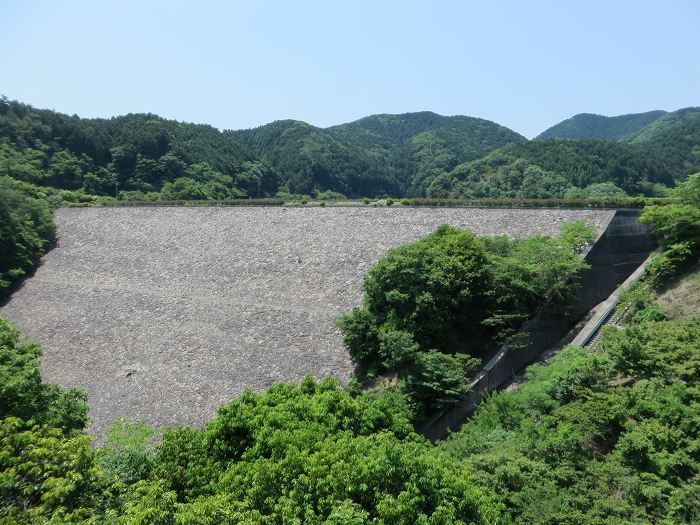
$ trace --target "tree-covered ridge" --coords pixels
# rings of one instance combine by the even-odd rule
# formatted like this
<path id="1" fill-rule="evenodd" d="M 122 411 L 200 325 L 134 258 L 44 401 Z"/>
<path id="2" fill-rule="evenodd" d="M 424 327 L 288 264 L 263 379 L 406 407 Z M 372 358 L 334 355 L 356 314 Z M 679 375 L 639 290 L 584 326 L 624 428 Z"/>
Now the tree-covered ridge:
<path id="1" fill-rule="evenodd" d="M 272 167 L 278 175 L 284 191 L 295 194 L 311 194 L 330 190 L 350 196 L 392 194 L 399 194 L 399 189 L 395 179 L 382 169 L 378 160 L 373 154 L 325 130 L 300 121 L 287 120 L 274 122 L 257 128 L 230 133 L 249 149 L 253 154 Z"/>
<path id="2" fill-rule="evenodd" d="M 430 198 L 477 198 L 481 197 L 558 198 L 614 197 L 624 195 L 664 196 L 675 184 L 700 168 L 700 119 L 689 120 L 658 134 L 653 142 L 629 144 L 619 142 L 596 140 L 545 139 L 508 145 L 493 152 L 481 159 L 458 165 L 450 171 L 434 177 L 425 191 Z"/>
<path id="3" fill-rule="evenodd" d="M 278 172 L 291 193 L 310 193 L 317 191 L 333 190 L 353 196 L 390 194 L 397 195 L 425 195 L 425 181 L 461 162 L 478 158 L 496 148 L 512 142 L 525 141 L 523 137 L 508 129 L 486 120 L 467 117 L 445 117 L 429 112 L 395 115 L 375 115 L 350 123 L 323 129 L 298 121 L 279 121 L 256 128 L 234 133 L 254 154 L 272 165 Z"/>
<path id="4" fill-rule="evenodd" d="M 652 142 L 665 135 L 669 132 L 678 134 L 673 128 L 682 128 L 689 123 L 696 122 L 700 117 L 700 107 L 688 107 L 664 114 L 636 132 L 623 137 L 621 141 L 633 143 Z"/>
<path id="5" fill-rule="evenodd" d="M 661 184 L 671 188 L 677 179 L 681 179 L 693 172 L 675 168 L 669 158 L 669 153 L 660 148 L 645 146 L 634 146 L 616 142 L 596 140 L 582 140 L 548 139 L 504 148 L 503 152 L 508 153 L 517 158 L 523 158 L 545 170 L 559 173 L 567 179 L 571 185 L 581 188 L 593 183 L 610 182 L 623 189 L 629 194 L 654 194 L 654 184 Z"/>
<path id="6" fill-rule="evenodd" d="M 278 183 L 270 168 L 256 161 L 237 141 L 210 126 L 184 123 L 164 119 L 153 114 L 134 114 L 108 119 L 84 119 L 34 107 L 2 98 L 0 102 L 0 168 L 4 174 L 25 182 L 100 195 L 114 195 L 118 192 L 158 193 L 167 183 L 175 184 L 175 198 L 219 198 L 245 196 L 270 195 L 277 191 Z"/>
<path id="7" fill-rule="evenodd" d="M 331 191 L 350 196 L 425 195 L 425 187 L 434 176 L 462 162 L 480 157 L 498 147 L 525 139 L 511 130 L 485 120 L 467 117 L 445 117 L 427 112 L 413 114 L 372 116 L 353 123 L 323 129 L 298 121 L 280 121 L 249 130 L 221 132 L 210 126 L 171 121 L 151 114 L 134 114 L 108 119 L 83 119 L 3 99 L 0 103 L 0 163 L 6 174 L 23 181 L 97 195 L 121 195 L 127 198 L 153 199 L 218 199 L 244 197 L 272 196 L 277 192 L 308 194 Z"/>
<path id="8" fill-rule="evenodd" d="M 535 140 L 554 138 L 569 139 L 592 139 L 623 142 L 633 144 L 646 143 L 647 146 L 661 141 L 664 147 L 670 144 L 675 140 L 688 138 L 689 133 L 696 145 L 698 137 L 695 126 L 700 116 L 700 107 L 687 107 L 672 112 L 660 111 L 653 111 L 644 113 L 623 115 L 612 117 L 583 113 L 561 122 L 538 135 Z"/>
<path id="9" fill-rule="evenodd" d="M 83 119 L 1 98 L 0 103 L 0 172 L 17 180 L 76 192 L 65 200 L 91 201 L 96 196 L 116 196 L 128 200 L 218 200 L 297 195 L 327 195 L 355 197 L 387 197 L 548 198 L 601 196 L 634 195 L 661 196 L 679 180 L 700 169 L 700 114 L 695 107 L 663 115 L 622 141 L 547 139 L 529 141 L 511 130 L 487 120 L 462 116 L 446 117 L 429 112 L 373 115 L 353 122 L 323 129 L 300 121 L 277 121 L 254 129 L 222 132 L 210 126 L 171 121 L 152 114 L 134 114 L 108 119 Z M 617 127 L 629 130 L 642 124 L 640 115 Z"/>
<path id="10" fill-rule="evenodd" d="M 385 169 L 391 171 L 402 186 L 403 194 L 413 196 L 425 195 L 426 186 L 435 176 L 448 170 L 460 163 L 480 158 L 496 148 L 512 143 L 526 142 L 525 138 L 509 129 L 484 119 L 462 116 L 443 116 L 430 112 L 420 112 L 395 115 L 387 114 L 370 116 L 354 122 L 333 127 L 329 129 L 387 161 Z"/>
<path id="11" fill-rule="evenodd" d="M 536 139 L 554 138 L 575 139 L 586 139 L 619 140 L 636 133 L 666 114 L 665 111 L 658 110 L 642 113 L 621 115 L 612 117 L 588 113 L 578 114 L 549 128 L 537 136 Z"/>

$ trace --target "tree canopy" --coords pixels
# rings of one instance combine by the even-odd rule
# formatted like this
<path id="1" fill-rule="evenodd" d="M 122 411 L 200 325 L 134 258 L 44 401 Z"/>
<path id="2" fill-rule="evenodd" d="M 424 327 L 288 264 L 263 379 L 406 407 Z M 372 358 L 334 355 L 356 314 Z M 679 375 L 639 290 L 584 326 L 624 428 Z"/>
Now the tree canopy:
<path id="1" fill-rule="evenodd" d="M 416 404 L 419 418 L 436 409 L 455 404 L 466 394 L 470 373 L 523 322 L 548 308 L 561 307 L 576 290 L 578 272 L 585 267 L 579 251 L 593 239 L 593 230 L 581 222 L 564 225 L 559 236 L 553 238 L 541 236 L 511 240 L 504 236 L 479 239 L 472 233 L 444 225 L 426 238 L 391 250 L 367 274 L 363 286 L 365 293 L 363 306 L 341 316 L 338 322 L 343 332 L 345 343 L 353 359 L 373 373 L 396 372 L 403 378 L 402 387 Z"/>

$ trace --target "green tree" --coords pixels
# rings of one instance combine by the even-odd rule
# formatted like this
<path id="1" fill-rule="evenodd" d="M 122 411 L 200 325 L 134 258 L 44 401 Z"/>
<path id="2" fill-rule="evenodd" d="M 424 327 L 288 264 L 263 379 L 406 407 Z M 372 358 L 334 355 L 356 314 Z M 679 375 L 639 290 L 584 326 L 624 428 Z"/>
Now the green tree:
<path id="1" fill-rule="evenodd" d="M 42 426 L 11 417 L 0 420 L 0 522 L 21 524 L 38 523 L 86 523 L 94 514 L 101 484 L 99 472 L 95 465 L 89 438 L 81 434 L 67 437 L 58 429 Z"/>
<path id="2" fill-rule="evenodd" d="M 22 276 L 35 265 L 49 244 L 55 237 L 55 226 L 51 210 L 46 200 L 34 198 L 27 195 L 13 179 L 0 176 L 0 293 L 10 286 L 12 282 Z"/>
<path id="3" fill-rule="evenodd" d="M 679 183 L 672 193 L 676 197 L 680 199 L 683 204 L 685 204 L 700 208 L 700 172 L 687 176 L 689 177 L 684 181 Z"/>
<path id="4" fill-rule="evenodd" d="M 82 430 L 87 422 L 87 407 L 85 394 L 75 389 L 64 390 L 53 384 L 42 382 L 39 366 L 42 350 L 39 345 L 31 341 L 19 341 L 19 332 L 10 322 L 0 318 L 0 418 L 16 417 L 59 428 L 68 433 Z"/>

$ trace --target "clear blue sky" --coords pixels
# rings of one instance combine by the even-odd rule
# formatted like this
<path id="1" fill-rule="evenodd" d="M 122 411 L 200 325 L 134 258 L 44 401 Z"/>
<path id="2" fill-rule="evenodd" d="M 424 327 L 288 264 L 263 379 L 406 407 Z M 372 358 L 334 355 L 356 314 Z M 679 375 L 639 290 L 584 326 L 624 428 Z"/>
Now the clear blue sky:
<path id="1" fill-rule="evenodd" d="M 396 1 L 190 1 L 58 1 L 0 0 L 0 93 L 31 104 L 85 117 L 109 116 L 133 112 L 153 112 L 169 118 L 206 123 L 229 129 L 252 127 L 277 119 L 296 118 L 322 127 L 349 121 L 371 114 L 431 110 L 445 115 L 462 114 L 491 119 L 530 137 L 561 120 L 583 111 L 611 115 L 659 109 L 671 110 L 700 103 L 700 0 L 632 1 Z"/>

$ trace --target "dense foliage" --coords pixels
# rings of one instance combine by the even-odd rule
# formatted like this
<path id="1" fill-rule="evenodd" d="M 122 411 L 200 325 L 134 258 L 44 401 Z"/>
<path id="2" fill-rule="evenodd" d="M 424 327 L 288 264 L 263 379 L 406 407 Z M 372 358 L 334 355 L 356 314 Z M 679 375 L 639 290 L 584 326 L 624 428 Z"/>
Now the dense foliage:
<path id="1" fill-rule="evenodd" d="M 146 523 L 239 524 L 326 523 L 484 524 L 496 523 L 501 509 L 495 498 L 479 490 L 461 465 L 415 434 L 409 420 L 410 412 L 400 393 L 390 390 L 352 395 L 331 378 L 318 383 L 308 376 L 298 386 L 277 384 L 261 395 L 248 392 L 226 406 L 203 428 L 166 428 L 156 440 L 152 429 L 120 421 L 110 432 L 108 445 L 92 450 L 88 438 L 78 431 L 85 423 L 86 408 L 79 393 L 40 383 L 37 344 L 17 342 L 17 331 L 8 323 L 0 320 L 0 375 L 4 389 L 0 426 L 0 523 L 109 523 L 131 525 Z"/>
<path id="2" fill-rule="evenodd" d="M 134 114 L 108 119 L 85 119 L 36 108 L 3 98 L 0 102 L 0 171 L 20 181 L 72 191 L 64 200 L 85 202 L 93 195 L 117 197 L 128 200 L 215 200 L 279 196 L 285 198 L 312 196 L 324 201 L 326 192 L 342 196 L 465 198 L 592 198 L 631 195 L 662 196 L 679 180 L 700 168 L 700 113 L 693 108 L 665 114 L 640 129 L 657 112 L 616 118 L 614 129 L 630 131 L 624 140 L 565 140 L 556 138 L 531 141 L 504 127 L 482 119 L 461 116 L 447 117 L 428 112 L 373 116 L 324 129 L 294 120 L 277 121 L 254 129 L 222 132 L 209 126 L 170 121 L 152 114 Z M 618 132 L 590 136 L 619 139 Z"/>
<path id="3" fill-rule="evenodd" d="M 458 402 L 466 392 L 469 374 L 491 350 L 525 320 L 548 308 L 561 307 L 576 289 L 576 276 L 585 265 L 579 253 L 592 240 L 593 231 L 582 222 L 566 224 L 558 237 L 552 238 L 541 236 L 511 240 L 504 236 L 480 239 L 470 232 L 458 230 L 446 225 L 424 239 L 391 250 L 368 273 L 364 282 L 364 304 L 339 319 L 345 342 L 353 359 L 373 372 L 397 371 L 406 378 L 403 387 L 418 407 L 419 415 Z"/>
<path id="4" fill-rule="evenodd" d="M 189 124 L 166 120 L 151 114 L 134 114 L 108 119 L 83 119 L 33 107 L 3 98 L 0 102 L 0 167 L 5 174 L 22 181 L 92 194 L 113 195 L 120 191 L 158 198 L 157 192 L 165 190 L 162 198 L 216 198 L 267 195 L 274 194 L 279 184 L 275 174 L 268 166 L 254 160 L 236 140 L 210 126 Z"/>
<path id="5" fill-rule="evenodd" d="M 55 226 L 51 209 L 44 195 L 33 195 L 27 188 L 8 177 L 0 176 L 0 297 L 12 283 L 25 274 L 35 265 L 49 244 L 54 240 Z"/>
<path id="6" fill-rule="evenodd" d="M 465 458 L 467 468 L 475 471 L 479 483 L 502 496 L 508 510 L 510 522 L 547 524 L 696 523 L 700 518 L 700 444 L 698 437 L 700 406 L 700 320 L 696 317 L 675 321 L 645 321 L 622 328 L 610 328 L 602 343 L 604 353 L 592 353 L 587 349 L 569 347 L 548 364 L 530 367 L 526 382 L 513 392 L 497 394 L 480 406 L 475 417 L 442 446 L 457 458 Z"/>
<path id="7" fill-rule="evenodd" d="M 646 126 L 631 134 L 623 138 L 624 141 L 634 143 L 648 143 L 656 140 L 661 137 L 668 137 L 668 132 L 672 132 L 678 139 L 683 132 L 691 130 L 687 125 L 697 125 L 698 118 L 700 118 L 700 107 L 688 107 L 672 112 L 668 112 L 651 122 Z M 677 132 L 682 129 L 681 133 Z"/>
<path id="8" fill-rule="evenodd" d="M 578 114 L 555 125 L 538 135 L 537 139 L 553 138 L 618 140 L 623 139 L 638 132 L 667 113 L 664 111 L 652 111 L 644 113 L 630 114 L 611 117 L 587 113 Z"/>
<path id="9" fill-rule="evenodd" d="M 507 521 L 548 524 L 699 523 L 700 517 L 700 311 L 673 316 L 655 301 L 654 286 L 663 285 L 682 267 L 675 258 L 662 276 L 655 267 L 680 245 L 687 247 L 685 264 L 698 262 L 700 223 L 696 198 L 700 175 L 694 175 L 676 191 L 685 204 L 645 210 L 644 221 L 654 224 L 667 251 L 649 264 L 645 280 L 626 294 L 617 310 L 623 326 L 605 328 L 599 352 L 569 346 L 548 364 L 529 367 L 526 382 L 513 391 L 496 394 L 480 405 L 474 418 L 441 446 L 475 472 L 478 483 L 500 494 L 507 509 Z M 687 277 L 697 281 L 698 273 Z"/>
<path id="10" fill-rule="evenodd" d="M 688 108 L 671 113 L 655 112 L 610 118 L 591 115 L 581 115 L 562 123 L 559 131 L 549 130 L 533 141 L 516 143 L 503 147 L 479 160 L 462 164 L 434 178 L 427 188 L 427 196 L 432 197 L 472 198 L 476 197 L 559 198 L 585 198 L 618 197 L 628 195 L 664 196 L 670 188 L 700 167 L 700 109 Z"/>
<path id="11" fill-rule="evenodd" d="M 284 181 L 281 190 L 290 194 L 308 194 L 330 190 L 352 196 L 365 195 L 380 195 L 386 193 L 398 193 L 398 187 L 395 180 L 386 172 L 381 170 L 374 157 L 369 153 L 323 129 L 298 121 L 278 121 L 258 128 L 232 133 L 234 137 L 242 142 L 255 155 L 274 167 Z"/>
<path id="12" fill-rule="evenodd" d="M 41 353 L 41 348 L 36 342 L 19 340 L 19 332 L 13 325 L 0 318 L 0 419 L 12 416 L 57 428 L 69 433 L 76 430 L 82 430 L 87 421 L 87 407 L 84 394 L 76 390 L 63 390 L 55 385 L 42 383 L 39 368 Z"/>
<path id="13" fill-rule="evenodd" d="M 482 157 L 494 149 L 508 144 L 525 142 L 524 138 L 511 130 L 487 120 L 462 116 L 444 117 L 431 112 L 420 112 L 397 115 L 375 115 L 328 129 L 366 151 L 370 151 L 381 160 L 381 169 L 389 173 L 398 182 L 400 195 L 421 196 L 426 195 L 426 188 L 433 178 L 461 163 Z"/>
<path id="14" fill-rule="evenodd" d="M 680 158 L 693 157 L 692 148 L 683 148 L 677 155 L 661 148 L 602 141 L 582 140 L 547 139 L 504 147 L 482 159 L 457 166 L 451 171 L 433 179 L 427 191 L 429 197 L 478 197 L 561 198 L 614 197 L 626 194 L 635 195 L 663 196 L 676 180 L 686 176 L 690 167 Z M 609 184 L 609 189 L 601 191 L 600 184 Z M 700 143 L 700 132 L 695 140 Z"/>
<path id="15" fill-rule="evenodd" d="M 655 254 L 646 271 L 650 279 L 658 285 L 680 270 L 697 261 L 700 254 L 700 173 L 696 173 L 680 184 L 674 191 L 674 195 L 680 200 L 680 204 L 674 204 L 666 206 L 651 206 L 646 208 L 640 220 L 641 222 L 654 225 L 658 237 L 664 249 L 663 253 Z"/>

